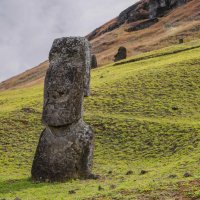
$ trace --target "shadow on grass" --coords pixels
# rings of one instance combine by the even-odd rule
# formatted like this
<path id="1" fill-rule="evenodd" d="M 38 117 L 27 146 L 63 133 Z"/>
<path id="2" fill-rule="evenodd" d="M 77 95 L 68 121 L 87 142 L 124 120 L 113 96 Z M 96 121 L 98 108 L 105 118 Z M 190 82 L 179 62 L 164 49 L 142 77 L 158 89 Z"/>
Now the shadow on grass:
<path id="1" fill-rule="evenodd" d="M 15 192 L 28 189 L 33 188 L 40 188 L 47 185 L 47 183 L 37 183 L 33 182 L 30 178 L 26 178 L 22 179 L 9 179 L 11 180 L 0 181 L 0 194 L 4 194 L 12 192 Z"/>

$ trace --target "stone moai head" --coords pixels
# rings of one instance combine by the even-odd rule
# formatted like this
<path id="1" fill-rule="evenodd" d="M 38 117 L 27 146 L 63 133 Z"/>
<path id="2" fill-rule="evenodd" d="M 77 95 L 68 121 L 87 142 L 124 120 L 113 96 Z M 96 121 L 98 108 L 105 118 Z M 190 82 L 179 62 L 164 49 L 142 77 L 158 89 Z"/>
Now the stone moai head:
<path id="1" fill-rule="evenodd" d="M 91 60 L 91 68 L 93 69 L 98 67 L 97 60 L 96 56 L 93 54 Z"/>
<path id="2" fill-rule="evenodd" d="M 182 38 L 179 39 L 179 44 L 180 44 L 184 43 L 184 39 Z"/>
<path id="3" fill-rule="evenodd" d="M 120 46 L 117 53 L 114 57 L 114 62 L 121 61 L 119 60 L 126 59 L 127 55 L 127 49 L 125 47 L 121 46 L 121 48 Z"/>
<path id="4" fill-rule="evenodd" d="M 90 45 L 86 38 L 78 37 L 67 37 L 54 40 L 52 47 L 49 54 L 49 67 L 46 74 L 44 90 L 44 98 L 43 113 L 42 120 L 45 125 L 57 127 L 61 126 L 65 126 L 73 123 L 79 120 L 82 116 L 82 105 L 84 96 L 89 96 L 90 92 L 90 70 L 91 58 Z"/>

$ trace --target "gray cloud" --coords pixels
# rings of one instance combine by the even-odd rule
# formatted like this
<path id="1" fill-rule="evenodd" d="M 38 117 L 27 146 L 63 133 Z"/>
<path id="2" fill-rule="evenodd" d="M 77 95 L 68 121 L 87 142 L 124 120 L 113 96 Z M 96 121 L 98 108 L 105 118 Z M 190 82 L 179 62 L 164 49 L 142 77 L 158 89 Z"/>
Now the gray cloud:
<path id="1" fill-rule="evenodd" d="M 54 39 L 59 37 L 68 36 L 84 36 L 96 28 L 119 14 L 124 9 L 133 4 L 137 0 L 128 0 L 124 1 L 120 0 L 0 0 L 0 82 L 8 78 L 34 66 L 47 59 L 49 50 Z"/>

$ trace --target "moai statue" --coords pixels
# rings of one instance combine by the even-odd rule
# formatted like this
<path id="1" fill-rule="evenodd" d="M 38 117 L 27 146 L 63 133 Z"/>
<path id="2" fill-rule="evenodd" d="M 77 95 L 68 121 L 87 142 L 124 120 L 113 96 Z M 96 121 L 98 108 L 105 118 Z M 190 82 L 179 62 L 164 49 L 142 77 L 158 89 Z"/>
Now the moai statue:
<path id="1" fill-rule="evenodd" d="M 94 55 L 92 55 L 91 64 L 91 68 L 93 69 L 98 67 L 97 60 L 96 56 Z"/>
<path id="2" fill-rule="evenodd" d="M 121 61 L 119 60 L 126 59 L 127 55 L 127 51 L 125 47 L 121 46 L 123 47 L 119 47 L 117 54 L 114 56 L 114 62 Z"/>
<path id="3" fill-rule="evenodd" d="M 179 44 L 180 44 L 184 43 L 184 39 L 183 38 L 179 38 Z"/>
<path id="4" fill-rule="evenodd" d="M 44 125 L 46 126 L 40 137 L 32 167 L 32 179 L 36 181 L 48 181 L 52 182 L 57 181 L 65 181 L 70 179 L 83 178 L 88 178 L 91 174 L 93 154 L 93 138 L 94 138 L 92 130 L 83 120 L 83 100 L 84 96 L 88 96 L 90 93 L 89 83 L 90 85 L 90 74 L 91 56 L 89 43 L 85 38 L 79 37 L 70 37 L 68 38 L 62 38 L 54 40 L 49 56 L 49 67 L 46 74 L 44 90 L 44 100 L 42 120 Z"/>

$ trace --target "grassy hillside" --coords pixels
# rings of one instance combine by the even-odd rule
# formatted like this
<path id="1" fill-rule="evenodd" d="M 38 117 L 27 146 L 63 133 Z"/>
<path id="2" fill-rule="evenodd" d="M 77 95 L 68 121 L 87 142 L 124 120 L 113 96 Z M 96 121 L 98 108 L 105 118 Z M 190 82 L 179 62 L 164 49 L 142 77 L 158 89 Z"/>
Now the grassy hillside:
<path id="1" fill-rule="evenodd" d="M 200 40 L 195 42 L 171 47 L 135 57 L 129 58 L 129 62 L 115 66 L 109 65 L 92 71 L 92 96 L 85 99 L 85 121 L 93 127 L 96 136 L 94 160 L 94 173 L 101 175 L 101 180 L 73 180 L 66 183 L 33 183 L 30 179 L 30 171 L 35 149 L 42 129 L 41 120 L 43 85 L 39 84 L 22 89 L 10 90 L 0 92 L 0 195 L 0 199 L 13 199 L 17 197 L 29 200 L 55 200 L 82 199 L 87 200 L 98 199 L 128 199 L 137 199 L 141 200 L 150 199 L 185 199 L 200 198 L 200 169 L 200 59 Z"/>

